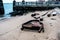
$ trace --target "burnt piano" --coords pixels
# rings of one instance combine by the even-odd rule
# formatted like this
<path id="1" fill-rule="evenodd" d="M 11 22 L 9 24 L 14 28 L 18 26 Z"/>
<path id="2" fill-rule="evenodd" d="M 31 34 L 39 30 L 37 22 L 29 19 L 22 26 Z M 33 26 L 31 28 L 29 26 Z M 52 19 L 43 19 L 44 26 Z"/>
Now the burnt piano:
<path id="1" fill-rule="evenodd" d="M 34 30 L 38 30 L 39 34 L 40 32 L 44 32 L 44 27 L 43 23 L 38 20 L 30 20 L 30 21 L 23 23 L 22 26 L 21 30 L 28 29 Z"/>

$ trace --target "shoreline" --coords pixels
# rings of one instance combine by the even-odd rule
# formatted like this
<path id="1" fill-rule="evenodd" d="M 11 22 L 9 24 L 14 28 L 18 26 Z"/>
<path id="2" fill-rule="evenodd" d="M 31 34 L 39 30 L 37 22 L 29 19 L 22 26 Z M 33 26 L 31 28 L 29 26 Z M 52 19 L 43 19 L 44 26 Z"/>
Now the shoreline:
<path id="1" fill-rule="evenodd" d="M 60 29 L 59 27 L 60 27 L 60 25 L 59 24 L 60 22 L 59 21 L 60 19 L 58 18 L 58 16 L 54 16 L 55 17 L 51 16 L 51 17 L 47 17 L 47 15 L 44 16 L 44 20 L 43 23 L 44 23 L 45 32 L 44 33 L 39 33 L 37 31 L 27 30 L 26 31 L 24 30 L 24 31 L 21 31 L 21 29 L 20 29 L 22 26 L 22 24 L 30 20 L 33 20 L 35 18 L 31 17 L 31 14 L 33 14 L 33 13 L 37 13 L 37 12 L 40 13 L 40 16 L 46 13 L 47 11 L 36 11 L 32 13 L 32 12 L 28 13 L 27 15 L 23 15 L 23 16 L 16 16 L 16 17 L 13 17 L 7 21 L 0 23 L 0 34 L 4 34 L 4 35 L 2 35 L 0 36 L 0 40 L 16 40 L 17 38 L 18 40 L 37 40 L 38 39 L 38 40 L 54 40 L 55 39 L 57 40 L 57 33 L 58 33 L 57 31 L 58 31 L 58 28 Z M 51 12 L 53 12 L 49 10 L 48 14 Z M 51 18 L 57 19 L 56 20 L 53 20 Z M 7 34 L 4 34 L 5 33 L 7 32 Z M 51 25 L 53 25 L 51 26 Z M 18 28 L 16 29 L 16 28 Z M 59 23 L 58 22 L 59 22 Z M 29 36 L 29 37 L 28 37 Z"/>

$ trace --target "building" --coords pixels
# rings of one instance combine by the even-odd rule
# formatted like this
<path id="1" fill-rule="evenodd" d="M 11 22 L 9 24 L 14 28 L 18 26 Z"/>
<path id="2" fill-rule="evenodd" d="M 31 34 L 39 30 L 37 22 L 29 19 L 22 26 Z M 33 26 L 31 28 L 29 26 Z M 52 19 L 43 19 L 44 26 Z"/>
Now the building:
<path id="1" fill-rule="evenodd" d="M 56 0 L 56 1 L 60 1 L 60 0 Z"/>
<path id="2" fill-rule="evenodd" d="M 16 1 L 14 0 L 13 2 L 13 6 L 15 6 Z"/>
<path id="3" fill-rule="evenodd" d="M 13 0 L 13 6 L 17 5 L 16 4 L 16 0 Z M 16 11 L 15 8 L 16 7 L 13 7 L 13 11 Z"/>
<path id="4" fill-rule="evenodd" d="M 0 1 L 0 15 L 3 15 L 4 13 L 3 1 L 1 0 Z"/>
<path id="5" fill-rule="evenodd" d="M 38 2 L 42 2 L 46 0 L 38 0 Z"/>
<path id="6" fill-rule="evenodd" d="M 60 1 L 60 0 L 47 0 L 50 1 Z"/>
<path id="7" fill-rule="evenodd" d="M 47 0 L 50 1 L 57 1 L 55 0 Z"/>
<path id="8" fill-rule="evenodd" d="M 23 5 L 25 2 L 25 0 L 22 0 Z"/>

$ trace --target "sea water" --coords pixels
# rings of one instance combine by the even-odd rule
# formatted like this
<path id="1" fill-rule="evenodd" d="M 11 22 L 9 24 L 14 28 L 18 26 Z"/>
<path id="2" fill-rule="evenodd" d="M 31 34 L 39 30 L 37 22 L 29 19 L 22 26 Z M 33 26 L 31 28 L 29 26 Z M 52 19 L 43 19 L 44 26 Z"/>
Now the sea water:
<path id="1" fill-rule="evenodd" d="M 13 12 L 13 3 L 3 3 L 4 9 L 4 16 L 0 17 L 0 21 L 8 18 L 11 18 L 10 14 L 8 13 Z"/>
<path id="2" fill-rule="evenodd" d="M 13 12 L 13 3 L 4 3 L 3 6 L 4 4 L 4 8 L 5 14 L 4 12 L 4 17 L 8 18 L 12 17 L 8 14 L 11 12 Z"/>

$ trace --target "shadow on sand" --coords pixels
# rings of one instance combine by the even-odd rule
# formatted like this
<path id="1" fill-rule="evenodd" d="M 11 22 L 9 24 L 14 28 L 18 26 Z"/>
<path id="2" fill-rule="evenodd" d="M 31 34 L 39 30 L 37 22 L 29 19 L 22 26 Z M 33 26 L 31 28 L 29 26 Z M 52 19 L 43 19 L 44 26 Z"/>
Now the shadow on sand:
<path id="1" fill-rule="evenodd" d="M 58 40 L 60 40 L 60 33 L 58 33 Z"/>

